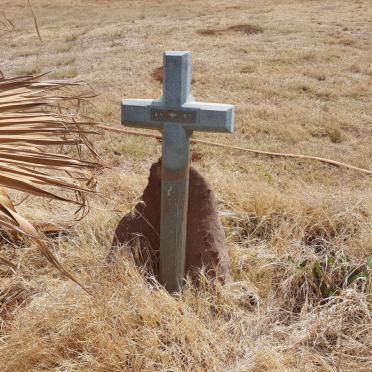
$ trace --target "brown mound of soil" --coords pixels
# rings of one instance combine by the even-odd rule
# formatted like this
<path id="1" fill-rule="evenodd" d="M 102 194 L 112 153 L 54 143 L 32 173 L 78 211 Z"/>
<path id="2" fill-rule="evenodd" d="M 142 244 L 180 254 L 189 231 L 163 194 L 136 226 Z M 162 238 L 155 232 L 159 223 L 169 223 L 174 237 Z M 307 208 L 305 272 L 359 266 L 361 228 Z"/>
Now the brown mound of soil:
<path id="1" fill-rule="evenodd" d="M 163 82 L 163 66 L 161 66 L 159 67 L 154 69 L 151 75 L 154 80 L 161 82 Z"/>
<path id="2" fill-rule="evenodd" d="M 155 80 L 162 83 L 163 81 L 163 66 L 161 66 L 154 69 L 151 74 L 151 77 Z M 191 83 L 194 84 L 195 80 L 193 77 Z"/>
<path id="3" fill-rule="evenodd" d="M 239 25 L 234 25 L 226 28 L 224 29 L 215 29 L 211 28 L 198 30 L 197 33 L 204 36 L 209 36 L 222 35 L 226 33 L 235 32 L 242 33 L 246 35 L 249 35 L 263 33 L 263 27 L 247 24 L 237 24 Z"/>
<path id="4" fill-rule="evenodd" d="M 188 217 L 185 272 L 197 283 L 197 273 L 203 268 L 209 277 L 225 281 L 230 281 L 229 260 L 223 228 L 218 217 L 216 201 L 213 192 L 207 182 L 192 166 L 190 172 Z M 161 183 L 161 161 L 151 166 L 148 184 L 142 196 L 142 201 L 136 205 L 134 211 L 124 216 L 116 228 L 111 251 L 108 257 L 108 261 L 113 261 L 119 251 L 131 252 L 137 264 L 144 267 L 158 277 L 159 246 Z"/>

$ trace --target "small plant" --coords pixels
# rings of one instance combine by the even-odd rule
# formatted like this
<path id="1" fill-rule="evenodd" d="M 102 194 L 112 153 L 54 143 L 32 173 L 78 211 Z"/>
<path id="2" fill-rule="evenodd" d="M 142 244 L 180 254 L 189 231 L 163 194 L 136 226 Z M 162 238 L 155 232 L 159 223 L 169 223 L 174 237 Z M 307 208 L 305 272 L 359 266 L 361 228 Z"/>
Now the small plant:
<path id="1" fill-rule="evenodd" d="M 246 74 L 253 73 L 255 71 L 256 67 L 253 65 L 248 65 L 243 67 L 242 67 L 240 71 L 242 73 Z"/>
<path id="2" fill-rule="evenodd" d="M 20 67 L 15 70 L 15 75 L 18 76 L 25 76 L 38 75 L 42 73 L 42 70 L 40 66 L 38 65 L 34 65 L 30 66 L 24 66 Z"/>
<path id="3" fill-rule="evenodd" d="M 79 36 L 78 34 L 70 34 L 66 36 L 65 39 L 66 42 L 72 42 L 77 40 Z"/>
<path id="4" fill-rule="evenodd" d="M 70 79 L 74 78 L 78 76 L 78 71 L 74 68 L 65 68 L 63 69 L 58 69 L 52 72 L 47 76 L 49 76 L 54 79 L 61 80 L 66 79 Z"/>
<path id="5" fill-rule="evenodd" d="M 328 135 L 331 141 L 331 142 L 336 143 L 341 143 L 343 139 L 342 140 L 342 135 L 340 130 L 338 129 L 328 129 L 327 132 Z"/>
<path id="6" fill-rule="evenodd" d="M 73 64 L 75 61 L 75 57 L 64 57 L 66 58 L 62 58 L 58 60 L 55 64 L 57 67 L 63 66 L 67 66 Z"/>
<path id="7" fill-rule="evenodd" d="M 72 43 L 67 43 L 69 44 L 65 44 L 57 48 L 56 51 L 59 53 L 66 53 L 70 51 L 72 49 L 73 45 Z"/>
<path id="8" fill-rule="evenodd" d="M 18 51 L 15 53 L 16 57 L 28 57 L 34 55 L 35 53 L 36 55 L 35 50 L 29 49 L 23 49 L 25 50 Z"/>
<path id="9" fill-rule="evenodd" d="M 256 164 L 257 169 L 259 170 L 262 176 L 266 178 L 269 185 L 271 185 L 273 182 L 273 177 L 272 173 L 261 164 Z"/>
<path id="10" fill-rule="evenodd" d="M 123 35 L 123 31 L 119 29 L 115 29 L 117 30 L 112 30 L 106 33 L 105 35 L 105 39 L 109 40 L 113 40 L 120 39 Z"/>
<path id="11" fill-rule="evenodd" d="M 342 291 L 351 287 L 355 287 L 359 290 L 363 292 L 367 291 L 370 275 L 372 268 L 372 256 L 367 257 L 366 261 L 361 263 L 351 262 L 350 258 L 340 250 L 339 252 L 332 253 L 319 257 L 315 260 L 307 259 L 298 262 L 289 255 L 288 260 L 292 266 L 292 291 L 300 291 L 304 288 L 307 288 L 308 294 L 302 293 L 308 300 L 314 303 L 327 301 L 334 296 L 340 295 Z M 302 296 L 296 296 L 298 300 Z"/>

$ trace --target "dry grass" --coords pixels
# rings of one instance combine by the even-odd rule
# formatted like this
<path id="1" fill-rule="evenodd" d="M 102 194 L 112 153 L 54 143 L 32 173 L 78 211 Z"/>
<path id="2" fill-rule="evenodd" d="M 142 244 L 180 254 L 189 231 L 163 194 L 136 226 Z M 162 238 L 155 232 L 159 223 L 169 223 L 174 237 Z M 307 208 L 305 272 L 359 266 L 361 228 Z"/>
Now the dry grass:
<path id="1" fill-rule="evenodd" d="M 149 287 L 130 261 L 115 267 L 106 267 L 105 260 L 116 223 L 133 206 L 145 185 L 150 163 L 160 156 L 160 145 L 150 139 L 108 135 L 94 143 L 107 164 L 111 166 L 98 178 L 99 190 L 106 198 L 97 198 L 91 202 L 92 213 L 74 229 L 53 239 L 53 251 L 58 259 L 96 294 L 93 299 L 52 269 L 31 244 L 15 248 L 4 241 L 1 246 L 22 261 L 15 275 L 10 268 L 0 267 L 0 370 L 113 371 L 125 370 L 308 371 L 366 371 L 372 369 L 371 305 L 372 207 L 371 178 L 346 170 L 305 161 L 249 157 L 245 154 L 195 146 L 195 164 L 210 181 L 216 192 L 228 241 L 235 283 L 225 287 L 215 287 L 207 282 L 199 292 L 188 286 L 179 298 L 173 298 L 155 285 Z M 183 49 L 193 51 L 194 73 L 193 95 L 200 100 L 236 103 L 236 133 L 228 137 L 211 134 L 202 137 L 240 146 L 329 157 L 371 170 L 371 103 L 372 12 L 369 0 L 349 1 L 241 0 L 205 2 L 201 0 L 178 2 L 170 1 L 61 1 L 33 0 L 43 44 L 38 39 L 29 10 L 21 1 L 3 0 L 6 16 L 16 22 L 14 32 L 5 36 L 0 55 L 0 69 L 9 75 L 25 68 L 46 72 L 72 71 L 93 85 L 100 96 L 84 111 L 91 117 L 115 124 L 119 123 L 119 100 L 124 97 L 156 98 L 161 95 L 161 84 L 150 75 L 162 62 L 162 50 Z M 28 199 L 19 210 L 35 222 L 44 221 L 58 222 L 70 214 L 68 206 Z M 244 32 L 242 25 L 255 27 L 255 32 Z M 215 34 L 200 35 L 200 30 L 216 30 Z"/>

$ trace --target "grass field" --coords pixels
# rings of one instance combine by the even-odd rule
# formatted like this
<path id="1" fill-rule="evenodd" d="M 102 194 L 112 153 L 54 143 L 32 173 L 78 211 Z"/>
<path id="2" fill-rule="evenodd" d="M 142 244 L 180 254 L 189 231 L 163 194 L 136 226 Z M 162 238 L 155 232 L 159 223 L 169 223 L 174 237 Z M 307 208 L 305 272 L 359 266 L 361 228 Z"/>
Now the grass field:
<path id="1" fill-rule="evenodd" d="M 211 286 L 208 282 L 198 291 L 188 285 L 178 299 L 147 285 L 131 261 L 109 268 L 104 263 L 117 222 L 136 202 L 146 184 L 149 166 L 160 157 L 161 146 L 153 139 L 106 133 L 93 141 L 107 168 L 98 178 L 98 190 L 104 196 L 91 199 L 91 213 L 62 236 L 50 242 L 55 254 L 94 294 L 93 298 L 58 273 L 40 256 L 35 246 L 30 244 L 9 253 L 9 245 L 0 249 L 19 258 L 20 266 L 16 275 L 0 267 L 0 371 L 119 371 L 123 370 L 148 371 L 372 371 L 371 347 L 372 193 L 371 177 L 354 171 L 310 161 L 256 156 L 198 145 L 193 146 L 197 161 L 193 164 L 211 183 L 216 193 L 229 246 L 234 282 L 227 286 Z M 161 84 L 152 77 L 153 71 L 162 65 L 162 50 L 190 50 L 193 54 L 193 95 L 200 101 L 236 104 L 236 132 L 232 135 L 194 133 L 195 137 L 263 150 L 323 156 L 372 170 L 372 5 L 370 0 L 341 1 L 337 0 L 187 0 L 180 2 L 169 0 L 84 0 L 32 1 L 42 40 L 38 39 L 30 9 L 24 0 L 0 0 L 1 13 L 16 25 L 13 32 L 1 36 L 0 70 L 7 76 L 46 73 L 50 79 L 74 79 L 87 81 L 98 95 L 83 110 L 84 114 L 113 126 L 120 126 L 120 99 L 125 98 L 158 98 L 161 94 Z M 71 206 L 37 199 L 29 199 L 17 209 L 36 223 L 45 221 L 58 223 L 72 216 Z"/>

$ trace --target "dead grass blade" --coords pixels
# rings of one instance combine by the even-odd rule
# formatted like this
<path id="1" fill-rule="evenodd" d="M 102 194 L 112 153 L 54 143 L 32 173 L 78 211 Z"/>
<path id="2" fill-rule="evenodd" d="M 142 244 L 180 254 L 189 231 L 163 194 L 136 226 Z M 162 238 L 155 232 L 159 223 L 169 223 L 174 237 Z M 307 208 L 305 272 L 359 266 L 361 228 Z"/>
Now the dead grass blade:
<path id="1" fill-rule="evenodd" d="M 0 218 L 0 225 L 10 228 L 17 227 L 16 231 L 20 231 L 24 234 L 30 237 L 37 245 L 42 255 L 57 269 L 66 277 L 73 281 L 77 284 L 88 293 L 91 294 L 75 277 L 64 268 L 58 260 L 48 248 L 44 241 L 30 222 L 29 222 L 19 214 L 4 205 L 0 203 L 0 209 L 1 213 Z M 13 268 L 16 266 L 6 259 L 2 259 L 1 262 L 5 263 Z M 8 219 L 12 223 L 10 225 L 4 221 L 4 217 Z"/>
<path id="2" fill-rule="evenodd" d="M 28 5 L 31 11 L 33 18 L 36 30 L 38 37 L 41 42 L 43 41 L 41 37 L 38 25 L 37 19 L 34 12 L 32 7 L 31 4 L 30 0 L 28 0 Z"/>
<path id="3" fill-rule="evenodd" d="M 7 266 L 14 270 L 16 270 L 17 266 L 13 263 L 4 257 L 2 256 L 0 256 L 0 264 Z"/>

